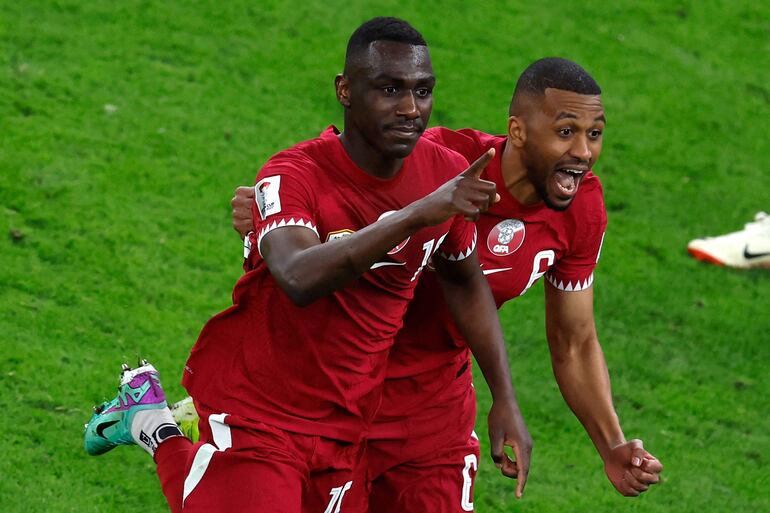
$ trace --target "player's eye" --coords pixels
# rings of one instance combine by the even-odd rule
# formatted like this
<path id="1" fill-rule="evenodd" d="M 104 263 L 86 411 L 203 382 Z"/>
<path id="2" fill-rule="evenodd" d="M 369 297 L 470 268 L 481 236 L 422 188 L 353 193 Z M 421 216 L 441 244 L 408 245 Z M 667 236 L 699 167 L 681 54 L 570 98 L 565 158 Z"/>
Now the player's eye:
<path id="1" fill-rule="evenodd" d="M 386 86 L 382 88 L 385 93 L 389 95 L 393 95 L 397 93 L 398 91 L 398 89 L 396 87 L 392 86 Z"/>
<path id="2" fill-rule="evenodd" d="M 429 88 L 420 88 L 416 90 L 416 95 L 421 98 L 425 98 L 429 97 L 432 93 L 432 90 Z"/>
<path id="3" fill-rule="evenodd" d="M 589 137 L 592 139 L 596 139 L 600 138 L 602 134 L 602 130 L 598 129 L 594 129 L 589 132 Z"/>
<path id="4" fill-rule="evenodd" d="M 568 137 L 573 133 L 571 128 L 567 127 L 562 128 L 558 129 L 558 134 L 562 137 Z"/>

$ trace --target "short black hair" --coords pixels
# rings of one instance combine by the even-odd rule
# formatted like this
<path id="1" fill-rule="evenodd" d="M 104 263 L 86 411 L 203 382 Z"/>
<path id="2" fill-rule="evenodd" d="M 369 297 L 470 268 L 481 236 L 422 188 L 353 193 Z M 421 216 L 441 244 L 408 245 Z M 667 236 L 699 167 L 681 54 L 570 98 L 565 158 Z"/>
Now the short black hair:
<path id="1" fill-rule="evenodd" d="M 366 50 L 371 43 L 382 40 L 398 42 L 416 46 L 428 46 L 423 37 L 414 27 L 404 20 L 393 17 L 377 17 L 365 22 L 354 31 L 348 42 L 346 52 L 345 65 L 346 71 L 350 62 L 362 51 Z"/>
<path id="2" fill-rule="evenodd" d="M 549 57 L 535 61 L 526 68 L 517 81 L 511 104 L 511 116 L 513 112 L 517 97 L 527 94 L 532 95 L 543 95 L 548 87 L 587 95 L 601 95 L 601 89 L 597 83 L 587 71 L 575 62 L 560 57 Z"/>

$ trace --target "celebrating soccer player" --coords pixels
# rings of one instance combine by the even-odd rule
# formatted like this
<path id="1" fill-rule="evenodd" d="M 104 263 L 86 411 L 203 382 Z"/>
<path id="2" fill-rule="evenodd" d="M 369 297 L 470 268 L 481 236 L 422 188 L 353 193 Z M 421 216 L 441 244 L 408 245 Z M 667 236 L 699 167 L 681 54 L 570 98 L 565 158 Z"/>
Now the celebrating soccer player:
<path id="1" fill-rule="evenodd" d="M 200 442 L 194 446 L 172 425 L 156 370 L 147 364 L 125 372 L 117 399 L 100 407 L 86 427 L 86 449 L 96 455 L 121 443 L 136 443 L 154 455 L 165 494 L 173 511 L 237 511 L 241 512 L 362 511 L 367 507 L 363 447 L 380 399 L 387 355 L 417 283 L 430 261 L 444 293 L 445 303 L 486 377 L 494 399 L 488 418 L 492 455 L 504 474 L 518 478 L 517 493 L 521 495 L 528 471 L 531 441 L 516 403 L 494 301 L 477 261 L 475 219 L 497 200 L 494 183 L 478 178 L 495 150 L 484 151 L 469 168 L 464 157 L 422 137 L 431 112 L 434 78 L 427 47 L 420 34 L 402 20 L 378 18 L 364 24 L 350 37 L 343 74 L 336 79 L 337 98 L 344 108 L 344 132 L 329 128 L 317 138 L 276 154 L 262 169 L 257 179 L 254 227 L 246 272 L 233 291 L 233 306 L 210 320 L 204 327 L 186 365 L 183 380 L 200 415 Z M 515 462 L 504 454 L 504 444 L 513 447 Z"/>
<path id="2" fill-rule="evenodd" d="M 546 331 L 555 376 L 565 400 L 584 426 L 601 457 L 609 480 L 622 495 L 636 496 L 658 481 L 662 464 L 643 448 L 641 440 L 626 441 L 613 406 L 608 373 L 594 324 L 592 274 L 599 257 L 607 220 L 599 178 L 590 171 L 600 155 L 605 121 L 599 86 L 583 68 L 565 59 L 547 58 L 532 63 L 519 77 L 508 114 L 508 134 L 496 137 L 474 130 L 429 129 L 424 136 L 469 157 L 493 148 L 497 152 L 481 176 L 496 183 L 501 199 L 477 220 L 479 259 L 498 306 L 525 293 L 538 279 L 545 276 Z M 382 404 L 368 440 L 367 457 L 371 482 L 370 509 L 374 512 L 457 512 L 473 510 L 471 493 L 478 460 L 478 443 L 474 435 L 475 407 L 467 349 L 453 325 L 447 308 L 443 307 L 440 282 L 431 272 L 419 284 L 389 359 Z M 233 200 L 234 227 L 243 235 L 252 229 L 250 205 L 254 204 L 254 187 L 241 187 Z"/>

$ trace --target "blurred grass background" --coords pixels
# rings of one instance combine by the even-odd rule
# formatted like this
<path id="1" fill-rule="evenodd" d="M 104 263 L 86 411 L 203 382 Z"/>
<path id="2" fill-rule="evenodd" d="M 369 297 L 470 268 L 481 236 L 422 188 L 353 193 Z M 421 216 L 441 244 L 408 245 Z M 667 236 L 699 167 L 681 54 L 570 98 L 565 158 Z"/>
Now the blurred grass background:
<path id="1" fill-rule="evenodd" d="M 417 26 L 429 42 L 438 80 L 432 124 L 504 132 L 507 107 L 517 76 L 531 60 L 556 54 L 580 62 L 601 83 L 608 120 L 604 152 L 595 170 L 604 183 L 610 221 L 595 285 L 597 322 L 613 380 L 616 403 L 627 437 L 639 437 L 665 463 L 665 482 L 638 499 L 624 499 L 612 490 L 590 441 L 562 401 L 552 376 L 544 334 L 541 284 L 502 310 L 519 397 L 536 444 L 526 498 L 514 502 L 513 488 L 484 456 L 475 492 L 477 511 L 598 512 L 770 511 L 768 465 L 770 454 L 770 299 L 770 274 L 761 271 L 741 272 L 704 265 L 687 257 L 683 248 L 690 238 L 736 230 L 758 210 L 770 208 L 767 157 L 770 152 L 770 5 L 749 1 L 497 2 L 487 7 L 457 0 L 412 2 L 146 1 L 0 0 L 0 419 L 5 451 L 0 461 L 0 511 L 165 511 L 152 461 L 140 450 L 119 450 L 95 460 L 82 451 L 82 428 L 93 404 L 106 398 L 122 361 L 148 356 L 162 371 L 170 398 L 182 397 L 178 379 L 190 347 L 205 319 L 228 305 L 231 286 L 240 274 L 241 244 L 229 224 L 229 199 L 235 185 L 249 183 L 270 154 L 342 121 L 331 82 L 341 69 L 347 37 L 363 21 L 377 15 L 399 15 Z M 480 385 L 481 412 L 490 400 Z"/>

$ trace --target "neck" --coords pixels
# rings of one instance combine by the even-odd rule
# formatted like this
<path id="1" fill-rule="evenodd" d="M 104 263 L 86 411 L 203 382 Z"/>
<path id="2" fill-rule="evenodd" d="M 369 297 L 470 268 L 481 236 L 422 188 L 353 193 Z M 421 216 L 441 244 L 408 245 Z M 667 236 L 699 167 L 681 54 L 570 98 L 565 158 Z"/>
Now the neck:
<path id="1" fill-rule="evenodd" d="M 506 142 L 501 160 L 502 177 L 506 188 L 509 192 L 517 201 L 523 205 L 532 205 L 542 201 L 528 177 L 525 162 L 524 163 L 522 152 L 513 144 L 509 138 Z"/>
<path id="2" fill-rule="evenodd" d="M 367 140 L 354 130 L 345 129 L 343 133 L 339 135 L 339 139 L 348 155 L 355 164 L 365 172 L 370 175 L 380 179 L 390 179 L 394 177 L 402 167 L 403 159 L 386 157 L 379 151 L 370 144 Z"/>

